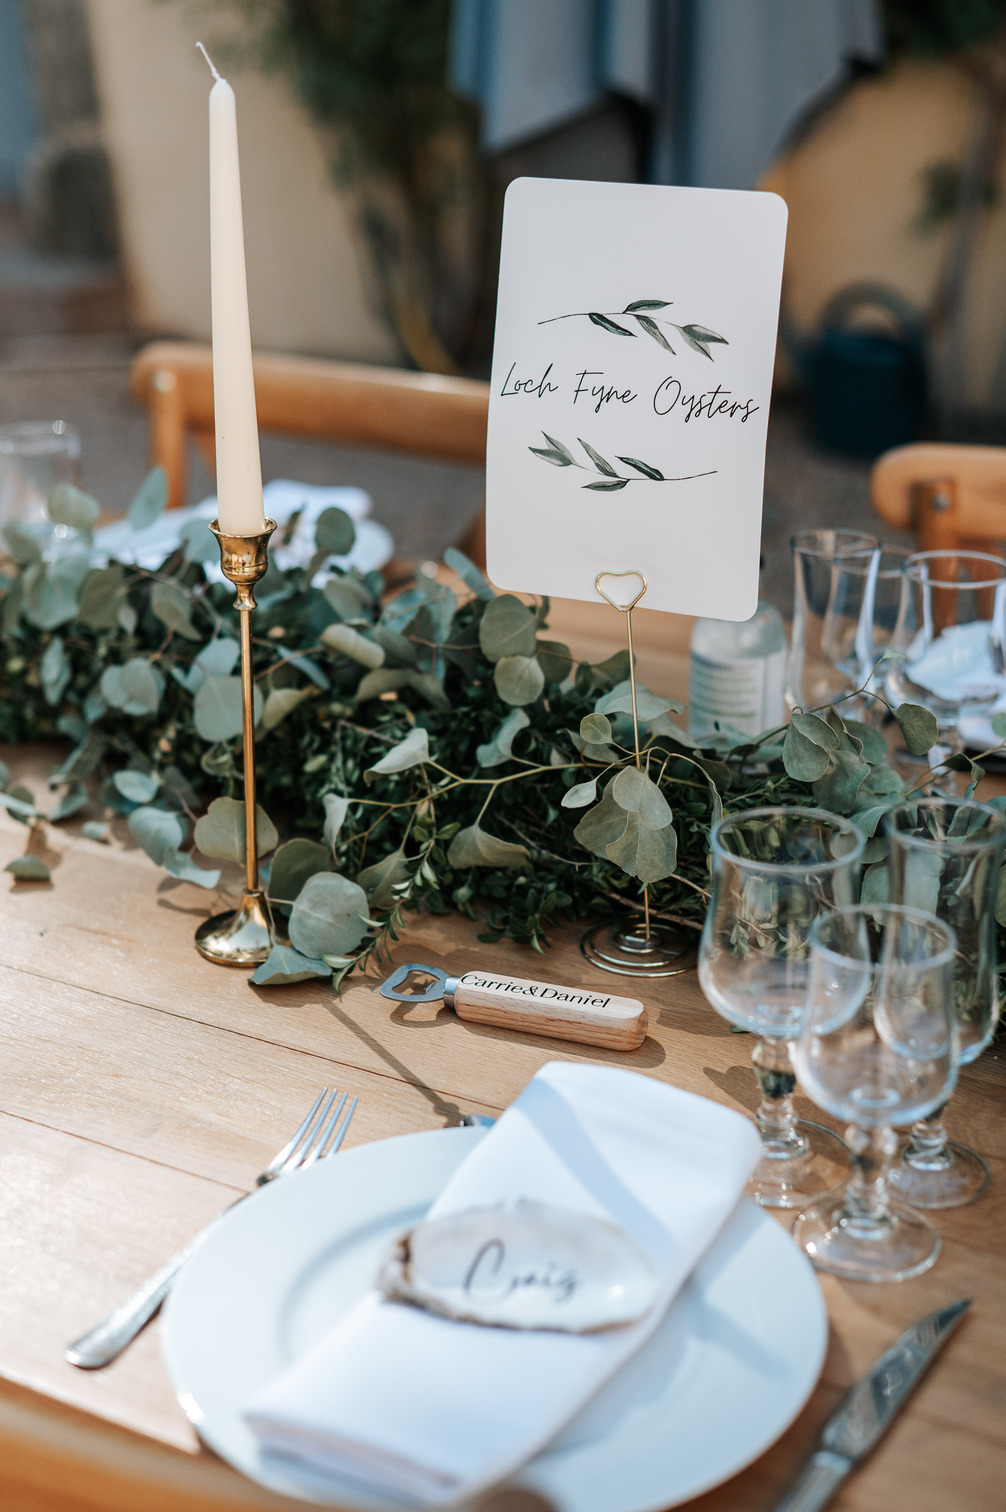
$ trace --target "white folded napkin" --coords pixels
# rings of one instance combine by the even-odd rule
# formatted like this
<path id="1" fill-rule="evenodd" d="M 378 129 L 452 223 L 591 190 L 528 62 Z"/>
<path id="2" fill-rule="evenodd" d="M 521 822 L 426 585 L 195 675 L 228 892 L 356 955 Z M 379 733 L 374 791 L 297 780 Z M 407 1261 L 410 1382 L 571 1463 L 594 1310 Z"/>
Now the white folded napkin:
<path id="1" fill-rule="evenodd" d="M 384 566 L 394 553 L 394 541 L 386 528 L 369 518 L 372 499 L 363 489 L 347 486 L 325 487 L 298 483 L 288 480 L 274 480 L 263 486 L 264 513 L 283 527 L 295 513 L 299 515 L 297 527 L 290 541 L 280 545 L 280 536 L 274 539 L 270 554 L 281 570 L 308 565 L 314 552 L 314 531 L 319 517 L 328 507 L 338 507 L 351 517 L 356 529 L 356 541 L 347 556 L 331 556 L 315 578 L 318 585 L 326 579 L 330 566 L 367 572 Z M 125 519 L 113 521 L 95 531 L 95 547 L 110 558 L 154 570 L 181 542 L 181 528 L 193 519 L 213 520 L 218 512 L 216 495 L 191 506 L 163 512 L 152 525 L 141 531 L 134 531 Z M 225 582 L 218 564 L 212 560 L 206 564 L 207 575 L 214 580 Z"/>
<path id="2" fill-rule="evenodd" d="M 475 1493 L 508 1475 L 544 1447 L 653 1332 L 673 1298 L 734 1208 L 761 1151 L 754 1125 L 734 1111 L 630 1071 L 553 1061 L 544 1067 L 458 1169 L 429 1211 L 431 1217 L 521 1196 L 594 1214 L 615 1223 L 643 1250 L 661 1278 L 660 1298 L 650 1314 L 634 1325 L 588 1335 L 513 1331 L 445 1320 L 371 1293 L 317 1346 L 249 1402 L 244 1413 L 264 1452 L 296 1460 L 312 1474 L 347 1476 L 377 1491 L 443 1504 Z"/>

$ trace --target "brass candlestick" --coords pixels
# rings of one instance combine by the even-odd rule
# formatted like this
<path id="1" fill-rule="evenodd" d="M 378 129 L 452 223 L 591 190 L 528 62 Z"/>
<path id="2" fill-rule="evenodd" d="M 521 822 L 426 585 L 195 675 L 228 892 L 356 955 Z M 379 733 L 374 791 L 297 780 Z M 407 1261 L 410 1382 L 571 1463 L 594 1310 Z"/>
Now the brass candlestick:
<path id="1" fill-rule="evenodd" d="M 694 964 L 693 945 L 684 932 L 651 922 L 648 885 L 643 885 L 643 925 L 619 928 L 601 924 L 588 931 L 581 940 L 581 951 L 592 964 L 613 974 L 642 977 L 663 977 L 683 973 Z M 642 770 L 632 628 L 632 611 L 646 593 L 648 585 L 645 575 L 637 571 L 624 572 L 603 572 L 597 575 L 595 586 L 598 593 L 609 605 L 625 615 L 636 769 Z M 603 579 L 622 579 L 638 577 L 641 587 L 632 598 L 623 603 L 611 596 L 601 585 Z"/>
<path id="2" fill-rule="evenodd" d="M 238 909 L 211 917 L 200 926 L 195 935 L 196 947 L 205 958 L 220 964 L 253 967 L 266 959 L 273 943 L 271 919 L 265 895 L 259 885 L 256 822 L 251 614 L 256 605 L 253 589 L 268 569 L 268 542 L 277 524 L 266 519 L 263 530 L 249 535 L 222 533 L 216 520 L 209 526 L 219 542 L 222 572 L 237 588 L 235 607 L 239 610 L 243 724 L 243 757 L 246 847 L 246 880 Z"/>

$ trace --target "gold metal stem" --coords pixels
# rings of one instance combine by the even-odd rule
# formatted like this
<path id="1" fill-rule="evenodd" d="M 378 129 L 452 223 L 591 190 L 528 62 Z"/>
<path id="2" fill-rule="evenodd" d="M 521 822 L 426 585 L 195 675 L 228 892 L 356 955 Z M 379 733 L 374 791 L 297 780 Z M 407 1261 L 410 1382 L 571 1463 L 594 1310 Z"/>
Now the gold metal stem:
<path id="1" fill-rule="evenodd" d="M 240 611 L 240 641 L 243 729 L 243 765 L 246 843 L 246 887 L 251 893 L 258 890 L 258 870 L 254 746 L 254 719 L 251 620 L 251 607 L 241 606 Z"/>
<path id="2" fill-rule="evenodd" d="M 274 937 L 267 901 L 259 885 L 256 812 L 253 681 L 251 615 L 256 605 L 253 590 L 268 568 L 268 542 L 277 524 L 266 519 L 263 530 L 250 535 L 222 533 L 216 520 L 209 525 L 220 546 L 222 572 L 237 588 L 235 603 L 240 615 L 240 636 L 246 857 L 245 862 L 245 886 L 238 910 L 207 919 L 196 932 L 196 946 L 202 955 L 219 964 L 253 966 L 267 959 Z"/>

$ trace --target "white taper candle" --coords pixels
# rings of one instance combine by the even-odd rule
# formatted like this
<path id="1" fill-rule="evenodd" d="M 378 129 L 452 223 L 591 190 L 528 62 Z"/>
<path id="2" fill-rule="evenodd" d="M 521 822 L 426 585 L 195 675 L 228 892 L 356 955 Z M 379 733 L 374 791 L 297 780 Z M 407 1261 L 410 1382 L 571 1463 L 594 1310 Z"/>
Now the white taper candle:
<path id="1" fill-rule="evenodd" d="M 212 335 L 218 510 L 219 529 L 232 534 L 255 534 L 264 528 L 261 468 L 253 376 L 247 292 L 235 101 L 233 90 L 218 74 L 203 46 L 199 44 L 215 77 L 209 100 Z"/>

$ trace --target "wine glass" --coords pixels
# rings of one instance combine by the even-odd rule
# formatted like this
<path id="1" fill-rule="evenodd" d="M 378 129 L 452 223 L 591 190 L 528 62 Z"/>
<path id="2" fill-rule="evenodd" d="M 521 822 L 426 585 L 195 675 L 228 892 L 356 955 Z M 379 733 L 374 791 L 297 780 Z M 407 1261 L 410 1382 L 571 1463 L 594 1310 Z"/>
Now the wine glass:
<path id="1" fill-rule="evenodd" d="M 845 1188 L 811 1204 L 795 1220 L 794 1237 L 818 1267 L 852 1280 L 899 1281 L 920 1274 L 933 1264 L 940 1249 L 939 1235 L 926 1218 L 888 1193 L 887 1172 L 898 1142 L 893 1128 L 928 1116 L 945 1103 L 956 1081 L 957 1023 L 952 1004 L 950 977 L 956 942 L 952 928 L 928 912 L 899 905 L 869 904 L 839 909 L 818 918 L 811 931 L 811 965 L 803 1022 L 791 1054 L 801 1088 L 820 1108 L 851 1123 L 846 1133 L 854 1170 Z"/>
<path id="2" fill-rule="evenodd" d="M 995 906 L 1006 836 L 1006 818 L 989 804 L 959 799 L 933 797 L 901 803 L 885 814 L 891 901 L 930 911 L 952 926 L 958 942 L 951 973 L 951 991 L 958 1027 L 960 1063 L 976 1060 L 991 1039 L 999 1017 Z M 891 1188 L 915 1207 L 940 1208 L 964 1205 L 983 1193 L 989 1182 L 989 1169 L 975 1150 L 947 1140 L 940 1107 L 913 1125 L 899 1163 L 894 1164 L 889 1177 Z"/>
<path id="3" fill-rule="evenodd" d="M 817 707 L 843 697 L 861 683 L 861 669 L 868 652 L 864 643 L 864 593 L 875 578 L 879 544 L 875 537 L 864 532 L 844 530 L 813 530 L 796 533 L 791 539 L 794 564 L 794 611 L 786 673 L 786 701 L 790 709 Z"/>
<path id="4" fill-rule="evenodd" d="M 820 913 L 857 900 L 864 837 L 850 821 L 817 808 L 759 808 L 719 820 L 710 837 L 713 861 L 712 894 L 699 951 L 699 979 L 707 999 L 725 1019 L 760 1036 L 751 1055 L 762 1099 L 755 1117 L 762 1137 L 763 1154 L 747 1192 L 765 1207 L 802 1207 L 810 1198 L 834 1188 L 848 1175 L 848 1154 L 840 1138 L 823 1126 L 797 1119 L 791 1102 L 795 1079 L 787 1044 L 799 1031 L 807 989 L 810 927 Z"/>
<path id="5" fill-rule="evenodd" d="M 940 742 L 954 752 L 962 750 L 957 724 L 961 717 L 987 714 L 1006 687 L 1006 558 L 991 553 L 956 551 L 928 551 L 911 554 L 904 563 L 898 620 L 892 638 L 886 676 L 887 690 L 891 703 L 912 702 L 928 708 L 937 720 Z"/>

